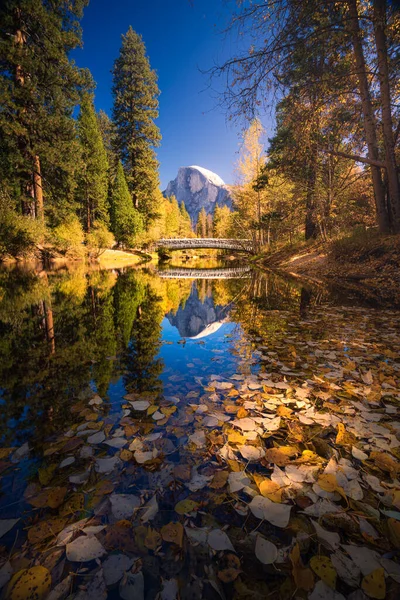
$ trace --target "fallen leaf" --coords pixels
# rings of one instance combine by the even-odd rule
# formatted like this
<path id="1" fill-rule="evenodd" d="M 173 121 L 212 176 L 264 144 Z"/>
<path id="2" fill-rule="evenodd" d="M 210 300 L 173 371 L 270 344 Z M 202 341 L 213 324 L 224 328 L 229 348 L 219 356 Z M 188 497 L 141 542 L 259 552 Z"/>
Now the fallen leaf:
<path id="1" fill-rule="evenodd" d="M 53 519 L 44 520 L 31 527 L 28 531 L 28 540 L 33 544 L 39 543 L 49 538 L 57 535 L 64 528 L 66 523 L 66 519 L 60 518 L 51 518 Z"/>
<path id="2" fill-rule="evenodd" d="M 273 502 L 268 498 L 261 496 L 255 496 L 250 503 L 249 507 L 251 511 L 257 518 L 265 520 L 278 527 L 284 528 L 288 525 L 290 517 L 291 507 L 287 505 Z"/>
<path id="3" fill-rule="evenodd" d="M 207 540 L 208 543 L 211 548 L 216 551 L 226 550 L 230 550 L 236 552 L 227 534 L 223 531 L 219 529 L 214 529 L 208 533 Z"/>
<path id="4" fill-rule="evenodd" d="M 264 564 L 271 564 L 275 562 L 278 556 L 278 550 L 276 546 L 271 542 L 260 535 L 257 535 L 255 547 L 255 554 L 258 559 Z"/>
<path id="5" fill-rule="evenodd" d="M 161 535 L 163 540 L 167 542 L 173 543 L 181 547 L 183 543 L 183 534 L 184 530 L 182 525 L 178 522 L 171 522 L 161 528 Z"/>
<path id="6" fill-rule="evenodd" d="M 47 568 L 40 566 L 35 566 L 28 569 L 21 570 L 14 574 L 7 586 L 5 594 L 5 598 L 8 600 L 43 600 L 48 594 L 51 587 L 51 575 Z"/>
<path id="7" fill-rule="evenodd" d="M 290 553 L 290 560 L 292 564 L 292 572 L 296 587 L 306 591 L 310 591 L 314 586 L 314 576 L 311 569 L 304 567 L 303 563 L 301 559 L 299 544 L 297 542 Z"/>
<path id="8" fill-rule="evenodd" d="M 337 573 L 329 557 L 323 556 L 315 556 L 310 559 L 310 566 L 316 575 L 326 584 L 331 588 L 335 589 L 336 585 Z"/>
<path id="9" fill-rule="evenodd" d="M 385 600 L 386 595 L 385 573 L 383 568 L 379 568 L 364 577 L 362 581 L 361 586 L 364 591 L 369 597 L 379 600 Z"/>
<path id="10" fill-rule="evenodd" d="M 198 509 L 199 505 L 198 503 L 194 501 L 189 499 L 186 499 L 181 501 L 176 504 L 174 509 L 177 513 L 182 515 L 190 513 Z"/>
<path id="11" fill-rule="evenodd" d="M 72 562 L 87 562 L 101 557 L 105 555 L 106 551 L 96 537 L 92 536 L 81 536 L 66 545 L 66 555 L 68 560 Z"/>

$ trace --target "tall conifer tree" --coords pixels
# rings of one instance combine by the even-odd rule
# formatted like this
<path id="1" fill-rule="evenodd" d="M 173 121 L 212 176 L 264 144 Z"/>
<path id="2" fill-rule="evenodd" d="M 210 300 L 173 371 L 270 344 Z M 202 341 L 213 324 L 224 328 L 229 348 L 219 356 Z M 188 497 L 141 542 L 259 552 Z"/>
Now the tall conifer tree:
<path id="1" fill-rule="evenodd" d="M 79 175 L 77 193 L 83 225 L 88 233 L 96 220 L 109 224 L 109 218 L 107 205 L 108 185 L 108 162 L 92 99 L 87 93 L 82 101 L 80 114 L 78 120 L 78 131 L 82 155 L 82 169 Z"/>
<path id="2" fill-rule="evenodd" d="M 158 116 L 158 101 L 159 91 L 156 72 L 151 69 L 145 46 L 141 37 L 130 27 L 126 35 L 122 35 L 122 44 L 119 56 L 114 63 L 113 74 L 113 94 L 114 98 L 113 117 L 116 128 L 116 150 L 123 164 L 133 204 L 143 215 L 146 225 L 157 216 L 157 192 L 159 185 L 158 166 L 155 151 L 161 140 L 160 132 L 154 121 Z"/>
<path id="3" fill-rule="evenodd" d="M 34 0 L 8 0 L 0 3 L 0 93 L 2 108 L 0 112 L 0 180 L 11 194 L 17 210 L 41 219 L 46 215 L 56 221 L 73 207 L 73 195 L 79 147 L 76 141 L 75 123 L 72 114 L 74 107 L 79 103 L 81 91 L 87 89 L 92 83 L 88 72 L 77 68 L 69 56 L 71 51 L 82 43 L 79 22 L 88 0 L 53 0 L 49 2 Z"/>
<path id="4" fill-rule="evenodd" d="M 117 242 L 125 246 L 134 246 L 135 238 L 143 229 L 143 220 L 141 214 L 134 208 L 121 162 L 119 162 L 117 168 L 116 175 L 111 195 L 111 228 Z"/>

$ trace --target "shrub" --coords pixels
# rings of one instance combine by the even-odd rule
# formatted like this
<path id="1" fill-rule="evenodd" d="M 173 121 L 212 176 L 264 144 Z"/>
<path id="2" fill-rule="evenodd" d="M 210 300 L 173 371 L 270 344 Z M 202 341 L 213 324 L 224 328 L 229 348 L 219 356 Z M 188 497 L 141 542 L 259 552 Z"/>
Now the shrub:
<path id="1" fill-rule="evenodd" d="M 102 222 L 96 222 L 93 227 L 90 233 L 86 234 L 86 244 L 88 251 L 89 256 L 94 258 L 98 258 L 107 248 L 111 248 L 115 243 L 114 235 L 108 230 L 106 225 Z"/>
<path id="2" fill-rule="evenodd" d="M 57 251 L 69 258 L 74 259 L 81 259 L 85 256 L 84 237 L 84 233 L 80 222 L 77 217 L 71 216 L 62 223 L 53 229 L 50 235 L 50 241 Z"/>
<path id="3" fill-rule="evenodd" d="M 44 229 L 40 222 L 27 216 L 23 216 L 18 214 L 10 207 L 6 201 L 0 200 L 0 260 L 2 260 L 8 255 L 17 258 L 27 257 L 34 249 L 36 245 L 43 239 Z"/>

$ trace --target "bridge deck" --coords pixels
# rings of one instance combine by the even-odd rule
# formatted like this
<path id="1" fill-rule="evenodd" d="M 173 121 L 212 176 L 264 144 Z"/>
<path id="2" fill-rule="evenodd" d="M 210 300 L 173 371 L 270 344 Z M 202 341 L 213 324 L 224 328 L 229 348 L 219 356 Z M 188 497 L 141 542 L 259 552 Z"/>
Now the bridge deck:
<path id="1" fill-rule="evenodd" d="M 158 240 L 155 244 L 155 248 L 163 248 L 171 250 L 192 249 L 216 249 L 237 250 L 247 252 L 251 252 L 253 248 L 252 240 L 248 239 L 233 239 L 211 238 L 170 238 L 168 239 L 164 239 Z"/>

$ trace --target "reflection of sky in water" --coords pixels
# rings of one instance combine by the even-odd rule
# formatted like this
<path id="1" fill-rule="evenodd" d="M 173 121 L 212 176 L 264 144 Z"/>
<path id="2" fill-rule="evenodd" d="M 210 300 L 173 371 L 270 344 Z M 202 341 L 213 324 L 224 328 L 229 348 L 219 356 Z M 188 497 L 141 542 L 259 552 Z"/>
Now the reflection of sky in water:
<path id="1" fill-rule="evenodd" d="M 185 343 L 177 343 L 182 339 L 177 329 L 169 323 L 166 317 L 162 322 L 163 330 L 163 338 L 164 342 L 172 342 L 172 344 L 164 343 L 161 349 L 160 354 L 165 364 L 164 372 L 162 377 L 163 381 L 168 380 L 168 377 L 173 374 L 184 374 L 188 372 L 193 377 L 212 372 L 219 373 L 224 366 L 224 372 L 226 372 L 226 367 L 232 366 L 229 372 L 235 372 L 236 359 L 228 352 L 232 342 L 232 338 L 225 337 L 234 333 L 237 328 L 236 323 L 223 323 L 219 329 L 205 338 L 200 340 L 185 339 Z M 235 335 L 240 335 L 237 331 Z"/>
<path id="2" fill-rule="evenodd" d="M 200 339 L 183 338 L 175 325 L 171 325 L 171 315 L 167 314 L 162 321 L 161 337 L 163 342 L 159 353 L 155 358 L 161 358 L 164 364 L 163 371 L 160 378 L 165 386 L 165 393 L 170 396 L 182 390 L 182 384 L 188 383 L 201 389 L 194 378 L 208 376 L 212 374 L 228 376 L 237 372 L 237 366 L 241 359 L 231 353 L 233 341 L 240 339 L 243 333 L 239 325 L 233 322 L 218 322 L 219 328 Z M 121 411 L 122 397 L 126 392 L 122 376 L 117 381 L 111 382 L 108 391 L 108 395 L 112 406 L 111 413 L 117 413 Z M 181 376 L 184 380 L 178 383 L 169 381 L 170 376 Z M 203 323 L 203 332 L 215 324 Z M 187 313 L 194 304 L 186 303 L 184 311 Z M 195 306 L 198 309 L 201 302 L 198 298 Z M 206 302 L 209 306 L 212 298 L 207 298 Z"/>

